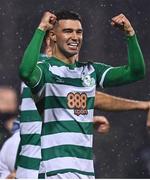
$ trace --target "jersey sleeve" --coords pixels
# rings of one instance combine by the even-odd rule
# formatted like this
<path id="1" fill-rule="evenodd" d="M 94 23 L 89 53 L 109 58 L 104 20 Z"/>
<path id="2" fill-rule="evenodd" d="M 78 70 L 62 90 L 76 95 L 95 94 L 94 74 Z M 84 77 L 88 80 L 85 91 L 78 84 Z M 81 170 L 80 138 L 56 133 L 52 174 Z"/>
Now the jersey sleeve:
<path id="1" fill-rule="evenodd" d="M 113 68 L 106 74 L 104 82 L 104 87 L 107 87 L 118 86 L 134 82 L 143 78 L 144 78 L 145 74 L 145 64 L 142 52 L 139 45 L 136 35 L 132 35 L 134 36 L 129 36 L 127 37 L 128 57 L 128 64 L 126 65 Z"/>
<path id="2" fill-rule="evenodd" d="M 19 68 L 19 74 L 22 80 L 31 88 L 33 88 L 39 81 L 40 78 L 41 80 L 42 73 L 41 69 L 37 63 L 40 53 L 40 51 L 42 44 L 45 33 L 46 32 L 39 30 L 41 29 L 37 29 L 34 34 L 33 37 L 25 51 L 25 52 L 23 56 L 22 61 Z"/>
<path id="3" fill-rule="evenodd" d="M 45 32 L 40 30 L 41 29 L 37 29 L 34 34 L 31 41 L 26 49 L 21 63 L 19 69 L 20 77 L 31 90 L 34 96 L 36 96 L 35 100 L 39 100 L 41 97 L 44 85 L 44 62 L 38 62 L 40 57 L 40 52 Z"/>
<path id="4" fill-rule="evenodd" d="M 44 69 L 45 67 L 45 63 L 43 62 L 39 62 L 39 64 L 38 62 L 36 66 L 37 68 L 38 70 L 39 68 L 40 74 L 38 81 L 37 82 L 36 73 L 37 73 L 36 70 L 32 76 L 33 79 L 31 80 L 34 81 L 34 76 L 35 78 L 35 82 L 36 82 L 34 86 L 32 87 L 31 85 L 30 87 L 33 97 L 36 103 L 42 99 L 45 93 L 45 73 Z"/>
<path id="5" fill-rule="evenodd" d="M 97 86 L 99 86 L 103 87 L 103 83 L 106 75 L 109 70 L 113 68 L 112 66 L 104 64 L 105 63 L 93 63 L 93 66 L 95 70 L 96 76 L 96 82 Z"/>
<path id="6" fill-rule="evenodd" d="M 101 77 L 100 84 L 103 87 L 109 87 L 118 86 L 134 82 L 143 78 L 144 78 L 145 74 L 145 65 L 143 55 L 140 48 L 136 35 L 128 37 L 127 37 L 128 55 L 128 64 L 126 65 L 115 67 L 108 67 L 107 65 L 103 65 L 102 69 L 99 65 L 96 66 L 97 70 L 95 71 L 99 72 L 99 76 Z M 103 72 L 100 72 L 101 71 Z"/>

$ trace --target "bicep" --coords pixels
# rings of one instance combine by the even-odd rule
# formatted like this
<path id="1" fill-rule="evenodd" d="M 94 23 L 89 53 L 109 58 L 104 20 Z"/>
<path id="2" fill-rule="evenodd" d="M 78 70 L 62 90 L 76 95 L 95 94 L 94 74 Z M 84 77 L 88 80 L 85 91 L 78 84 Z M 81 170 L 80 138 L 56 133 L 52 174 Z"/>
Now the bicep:
<path id="1" fill-rule="evenodd" d="M 37 86 L 40 82 L 42 80 L 43 74 L 42 68 L 38 65 L 37 64 L 33 71 L 31 75 L 30 74 L 30 78 L 26 81 L 25 82 L 27 85 L 28 86 L 31 88 L 33 88 Z"/>
<path id="2" fill-rule="evenodd" d="M 132 75 L 129 67 L 127 66 L 122 66 L 118 67 L 115 67 L 109 70 L 105 76 L 104 82 L 103 85 L 105 87 L 110 87 L 122 85 L 130 83 L 134 81 L 135 81 L 136 77 Z"/>
<path id="3" fill-rule="evenodd" d="M 93 66 L 95 70 L 96 78 L 96 82 L 97 86 L 99 86 L 103 87 L 103 83 L 105 76 L 110 69 L 112 68 L 112 66 L 104 64 L 105 63 L 94 63 Z"/>

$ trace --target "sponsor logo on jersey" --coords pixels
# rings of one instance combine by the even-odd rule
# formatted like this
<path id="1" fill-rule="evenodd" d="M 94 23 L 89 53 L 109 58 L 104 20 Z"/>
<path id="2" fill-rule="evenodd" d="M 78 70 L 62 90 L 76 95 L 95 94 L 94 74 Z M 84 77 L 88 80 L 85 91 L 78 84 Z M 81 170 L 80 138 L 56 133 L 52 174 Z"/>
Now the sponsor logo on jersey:
<path id="1" fill-rule="evenodd" d="M 67 104 L 70 109 L 74 109 L 74 114 L 78 116 L 81 115 L 86 115 L 88 114 L 87 107 L 87 97 L 86 93 L 80 93 L 76 92 L 78 93 L 68 93 L 67 98 Z"/>

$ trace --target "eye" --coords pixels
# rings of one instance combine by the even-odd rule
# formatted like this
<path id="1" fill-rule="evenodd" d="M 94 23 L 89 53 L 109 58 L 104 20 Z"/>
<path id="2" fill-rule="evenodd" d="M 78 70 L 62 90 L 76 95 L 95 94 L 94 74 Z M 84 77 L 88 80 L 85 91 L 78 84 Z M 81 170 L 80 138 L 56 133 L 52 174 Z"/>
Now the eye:
<path id="1" fill-rule="evenodd" d="M 75 32 L 78 34 L 82 34 L 83 32 L 84 31 L 80 29 Z"/>
<path id="2" fill-rule="evenodd" d="M 72 33 L 74 31 L 71 29 L 64 29 L 63 32 L 66 33 Z"/>

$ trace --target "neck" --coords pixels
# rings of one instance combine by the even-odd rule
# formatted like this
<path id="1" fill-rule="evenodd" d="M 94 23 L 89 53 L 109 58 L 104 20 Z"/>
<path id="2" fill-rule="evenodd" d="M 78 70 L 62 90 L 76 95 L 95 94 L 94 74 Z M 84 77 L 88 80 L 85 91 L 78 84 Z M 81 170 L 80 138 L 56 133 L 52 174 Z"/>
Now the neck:
<path id="1" fill-rule="evenodd" d="M 53 48 L 52 55 L 53 56 L 57 58 L 63 62 L 67 64 L 74 64 L 76 60 L 76 55 L 75 55 L 68 57 L 61 53 L 58 49 L 59 48 Z"/>
<path id="2" fill-rule="evenodd" d="M 52 55 L 52 49 L 48 47 L 46 47 L 44 51 L 44 55 L 45 54 L 49 57 L 53 56 Z"/>

